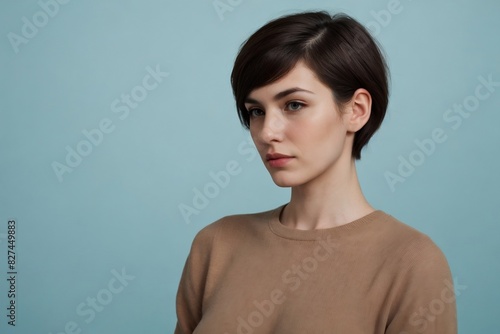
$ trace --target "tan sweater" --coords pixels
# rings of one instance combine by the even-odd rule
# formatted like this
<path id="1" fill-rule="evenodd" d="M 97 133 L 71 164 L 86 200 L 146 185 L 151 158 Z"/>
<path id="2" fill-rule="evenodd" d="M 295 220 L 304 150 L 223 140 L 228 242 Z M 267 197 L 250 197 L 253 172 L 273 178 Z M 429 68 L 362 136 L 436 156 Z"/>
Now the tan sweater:
<path id="1" fill-rule="evenodd" d="M 282 225 L 279 220 L 281 206 L 270 211 L 253 214 L 227 216 L 203 228 L 195 237 L 180 280 L 176 303 L 178 319 L 175 334 L 255 334 L 259 333 L 288 334 L 401 334 L 418 333 L 457 334 L 455 294 L 450 270 L 445 256 L 429 237 L 380 210 L 375 211 L 359 219 L 338 227 L 314 230 L 299 230 Z"/>

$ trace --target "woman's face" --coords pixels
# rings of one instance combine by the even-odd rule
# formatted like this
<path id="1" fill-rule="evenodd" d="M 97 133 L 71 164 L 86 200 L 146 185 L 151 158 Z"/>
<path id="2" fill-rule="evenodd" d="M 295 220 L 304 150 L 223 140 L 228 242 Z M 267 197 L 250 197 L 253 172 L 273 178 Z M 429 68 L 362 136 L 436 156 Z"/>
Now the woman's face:
<path id="1" fill-rule="evenodd" d="M 301 185 L 314 180 L 326 180 L 340 168 L 344 168 L 351 159 L 352 140 L 347 139 L 355 134 L 347 130 L 346 116 L 340 114 L 335 102 L 331 89 L 320 81 L 313 72 L 302 62 L 298 62 L 296 66 L 284 77 L 266 86 L 253 90 L 248 96 L 245 105 L 250 114 L 250 131 L 252 138 L 261 157 L 274 182 L 280 187 L 291 187 Z M 288 157 L 280 159 L 277 153 Z"/>

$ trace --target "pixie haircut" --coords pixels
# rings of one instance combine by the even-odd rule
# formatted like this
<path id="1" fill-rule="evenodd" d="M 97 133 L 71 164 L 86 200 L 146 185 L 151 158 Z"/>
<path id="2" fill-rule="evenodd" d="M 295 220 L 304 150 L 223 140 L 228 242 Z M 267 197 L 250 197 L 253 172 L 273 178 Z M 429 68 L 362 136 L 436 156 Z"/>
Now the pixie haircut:
<path id="1" fill-rule="evenodd" d="M 258 30 L 243 43 L 236 58 L 231 75 L 231 83 L 240 121 L 245 128 L 250 129 L 250 119 L 244 101 L 253 90 L 274 82 L 286 75 L 301 59 L 315 73 L 319 80 L 329 87 L 332 91 L 335 102 L 341 111 L 344 104 L 350 101 L 355 91 L 360 88 L 366 89 L 372 97 L 372 107 L 369 121 L 355 134 L 352 155 L 358 161 L 361 157 L 361 150 L 380 126 L 384 118 L 388 104 L 389 86 L 389 70 L 381 50 L 375 40 L 365 28 L 354 19 L 343 13 L 332 15 L 324 11 L 306 12 L 283 16 L 269 22 Z"/>

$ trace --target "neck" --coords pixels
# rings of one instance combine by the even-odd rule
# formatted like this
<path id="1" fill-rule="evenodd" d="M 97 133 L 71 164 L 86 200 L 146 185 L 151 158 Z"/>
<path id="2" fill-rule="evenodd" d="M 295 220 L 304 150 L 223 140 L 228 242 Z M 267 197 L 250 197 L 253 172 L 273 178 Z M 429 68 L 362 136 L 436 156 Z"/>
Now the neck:
<path id="1" fill-rule="evenodd" d="M 355 161 L 349 157 L 349 163 L 339 163 L 334 165 L 324 173 L 315 179 L 307 183 L 292 188 L 291 197 L 290 201 L 283 211 L 280 219 L 283 225 L 302 230 L 323 229 L 343 225 L 360 218 L 376 210 L 368 203 L 363 194 L 359 183 L 356 171 Z"/>

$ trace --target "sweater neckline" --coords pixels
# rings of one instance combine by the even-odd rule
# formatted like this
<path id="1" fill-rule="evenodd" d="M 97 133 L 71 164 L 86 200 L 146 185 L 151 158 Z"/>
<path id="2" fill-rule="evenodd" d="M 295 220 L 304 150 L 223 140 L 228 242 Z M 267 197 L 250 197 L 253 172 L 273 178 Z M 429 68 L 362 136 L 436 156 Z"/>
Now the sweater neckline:
<path id="1" fill-rule="evenodd" d="M 303 230 L 287 227 L 280 222 L 279 217 L 281 212 L 287 204 L 283 204 L 271 211 L 268 223 L 269 227 L 274 234 L 284 238 L 296 240 L 316 240 L 326 235 L 340 235 L 344 233 L 348 233 L 350 231 L 354 231 L 380 218 L 385 214 L 382 210 L 375 210 L 368 214 L 348 223 L 335 227 L 321 229 Z"/>

